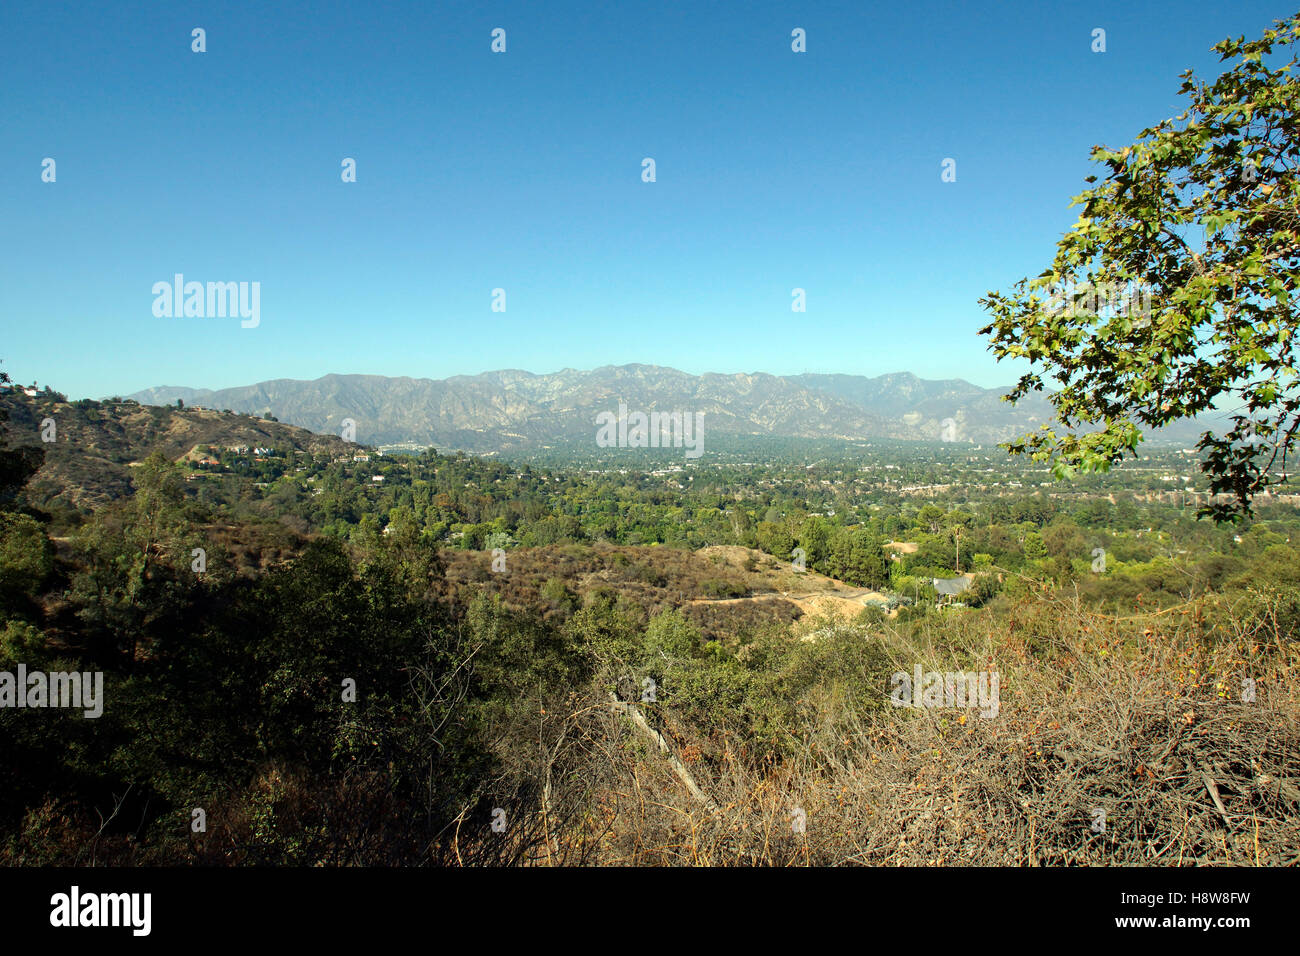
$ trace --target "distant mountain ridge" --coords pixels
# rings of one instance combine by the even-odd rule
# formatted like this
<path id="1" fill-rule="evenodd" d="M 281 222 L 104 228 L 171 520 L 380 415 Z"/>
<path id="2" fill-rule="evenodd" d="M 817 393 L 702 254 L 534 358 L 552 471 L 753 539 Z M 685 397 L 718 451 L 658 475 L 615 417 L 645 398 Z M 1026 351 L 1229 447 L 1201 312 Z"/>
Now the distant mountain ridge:
<path id="1" fill-rule="evenodd" d="M 634 364 L 540 374 L 511 369 L 441 379 L 331 374 L 311 381 L 280 379 L 218 391 L 169 386 L 146 389 L 130 397 L 147 404 L 186 404 L 265 415 L 323 434 L 339 434 L 346 418 L 355 422 L 357 441 L 378 445 L 413 444 L 483 454 L 530 450 L 555 443 L 594 439 L 596 414 L 626 405 L 630 410 L 703 412 L 705 435 L 862 439 L 949 440 L 989 443 L 1008 440 L 1052 419 L 1051 407 L 1043 396 L 1030 396 L 1014 407 L 1000 399 L 1009 389 L 985 389 L 960 379 L 933 381 L 904 372 L 871 377 L 837 374 L 691 374 L 667 367 Z"/>

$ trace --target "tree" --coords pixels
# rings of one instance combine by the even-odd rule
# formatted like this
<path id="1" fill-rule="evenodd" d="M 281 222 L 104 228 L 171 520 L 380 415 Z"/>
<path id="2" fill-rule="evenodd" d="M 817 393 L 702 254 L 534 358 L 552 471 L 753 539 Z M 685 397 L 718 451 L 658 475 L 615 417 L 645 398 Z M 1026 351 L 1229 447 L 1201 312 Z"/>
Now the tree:
<path id="1" fill-rule="evenodd" d="M 698 628 L 692 624 L 677 610 L 666 610 L 652 617 L 646 629 L 644 644 L 647 655 L 651 662 L 658 663 L 660 658 L 690 658 L 703 643 Z"/>
<path id="2" fill-rule="evenodd" d="M 1300 253 L 1300 195 L 1295 166 L 1300 153 L 1300 80 L 1291 73 L 1297 61 L 1271 67 L 1265 60 L 1276 46 L 1300 39 L 1299 13 L 1252 41 L 1226 39 L 1214 47 L 1223 62 L 1236 57 L 1236 64 L 1209 86 L 1185 71 L 1180 94 L 1191 97 L 1187 111 L 1142 132 L 1135 144 L 1119 149 L 1094 146 L 1091 159 L 1105 165 L 1105 178 L 1074 198 L 1083 215 L 1060 241 L 1052 264 L 1034 280 L 1021 279 L 1009 294 L 990 292 L 980 302 L 993 318 L 983 330 L 998 358 L 1027 358 L 1032 366 L 1006 398 L 1013 403 L 1053 380 L 1060 389 L 1049 396 L 1058 421 L 1003 447 L 1051 464 L 1058 479 L 1079 471 L 1104 471 L 1136 452 L 1143 428 L 1154 428 L 1229 404 L 1231 425 L 1220 436 L 1205 430 L 1199 443 L 1211 491 L 1231 494 L 1232 502 L 1204 506 L 1200 513 L 1223 521 L 1250 514 L 1252 497 L 1282 479 L 1269 468 L 1286 462 L 1300 424 L 1300 370 L 1292 350 L 1297 321 L 1295 292 Z"/>
<path id="3" fill-rule="evenodd" d="M 1042 536 L 1037 532 L 1030 532 L 1025 539 L 1023 548 L 1026 558 L 1033 560 L 1039 560 L 1047 556 L 1047 550 L 1044 544 Z"/>
<path id="4" fill-rule="evenodd" d="M 982 573 L 976 575 L 972 581 L 970 589 L 962 596 L 962 602 L 971 607 L 981 607 L 988 603 L 1000 590 L 998 579 L 991 573 Z"/>
<path id="5" fill-rule="evenodd" d="M 876 588 L 884 587 L 888 583 L 889 575 L 888 561 L 885 556 L 878 540 L 867 531 L 861 528 L 849 533 L 851 542 L 848 565 L 844 570 L 844 579 L 858 585 Z"/>
<path id="6" fill-rule="evenodd" d="M 783 561 L 788 560 L 795 545 L 795 541 L 784 525 L 766 521 L 758 523 L 756 530 L 756 535 L 759 548 L 765 552 Z"/>
<path id="7" fill-rule="evenodd" d="M 53 569 L 54 548 L 41 525 L 29 515 L 0 513 L 0 611 L 7 613 L 34 597 Z"/>
<path id="8" fill-rule="evenodd" d="M 918 511 L 917 518 L 918 523 L 924 527 L 928 528 L 930 534 L 938 534 L 946 513 L 943 508 L 933 504 L 926 504 Z"/>
<path id="9" fill-rule="evenodd" d="M 42 448 L 30 446 L 9 448 L 3 426 L 9 419 L 8 411 L 0 407 L 0 508 L 7 508 L 11 506 L 15 497 L 28 481 L 39 469 L 43 463 L 45 454 Z M 7 385 L 12 381 L 7 373 L 0 371 L 0 385 Z"/>
<path id="10" fill-rule="evenodd" d="M 100 631 L 133 664 L 142 639 L 171 632 L 195 582 L 191 559 L 192 547 L 203 542 L 188 526 L 183 511 L 183 482 L 175 466 L 157 450 L 135 469 L 133 498 L 116 507 L 103 509 L 81 529 L 76 539 L 85 566 L 73 575 L 71 592 L 80 607 L 78 614 L 91 632 Z"/>
<path id="11" fill-rule="evenodd" d="M 823 518 L 816 516 L 809 516 L 805 521 L 798 534 L 799 545 L 805 549 L 808 563 L 814 566 L 820 564 L 827 556 L 829 552 L 830 527 Z"/>

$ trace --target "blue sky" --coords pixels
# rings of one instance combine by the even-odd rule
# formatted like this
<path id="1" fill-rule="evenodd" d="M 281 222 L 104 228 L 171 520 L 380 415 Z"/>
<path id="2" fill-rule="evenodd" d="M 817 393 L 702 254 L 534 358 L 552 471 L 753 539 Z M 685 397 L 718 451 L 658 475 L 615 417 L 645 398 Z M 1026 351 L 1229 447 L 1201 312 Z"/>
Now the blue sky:
<path id="1" fill-rule="evenodd" d="M 38 379 L 74 397 L 101 397 L 166 384 L 216 388 L 335 372 L 442 377 L 510 367 L 540 372 L 642 361 L 697 372 L 909 372 L 990 386 L 1011 383 L 1019 370 L 995 363 L 980 336 L 979 296 L 1041 270 L 1078 213 L 1067 202 L 1082 189 L 1091 145 L 1129 143 L 1142 128 L 1181 111 L 1178 74 L 1190 66 L 1208 78 L 1219 70 L 1211 45 L 1228 35 L 1254 37 L 1293 9 L 1260 2 L 766 3 L 8 3 L 0 6 L 0 366 L 24 382 Z M 260 282 L 261 324 L 252 330 L 229 318 L 155 318 L 151 287 L 180 271 L 188 280 Z M 357 160 L 357 183 L 340 181 L 343 157 Z M 791 313 L 792 288 L 806 289 L 807 313 Z M 807 30 L 807 53 L 790 51 L 793 28 Z M 191 52 L 192 28 L 206 29 L 207 52 Z M 506 29 L 507 52 L 490 52 L 494 27 Z M 957 182 L 941 183 L 941 161 L 956 159 Z M 657 182 L 641 182 L 642 158 L 655 158 Z M 1090 51 L 1094 27 L 1106 29 L 1107 52 Z M 57 182 L 41 182 L 43 158 L 56 159 Z M 492 289 L 505 288 L 507 312 L 491 312 Z"/>

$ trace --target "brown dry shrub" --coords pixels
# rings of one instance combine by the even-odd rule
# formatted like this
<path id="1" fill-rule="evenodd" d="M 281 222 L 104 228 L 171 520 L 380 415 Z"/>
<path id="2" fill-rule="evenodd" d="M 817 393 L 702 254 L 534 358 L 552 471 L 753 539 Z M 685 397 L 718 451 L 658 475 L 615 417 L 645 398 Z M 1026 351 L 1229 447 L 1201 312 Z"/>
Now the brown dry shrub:
<path id="1" fill-rule="evenodd" d="M 1235 600 L 1214 597 L 1167 611 L 1120 618 L 1098 613 L 1061 594 L 1030 596 L 998 613 L 968 612 L 880 628 L 881 641 L 900 672 L 993 669 L 1001 676 L 998 717 L 983 720 L 977 710 L 888 708 L 860 715 L 832 695 L 810 696 L 816 705 L 802 726 L 789 728 L 803 743 L 788 757 L 769 756 L 756 767 L 732 756 L 717 767 L 689 766 L 716 809 L 696 803 L 656 749 L 613 716 L 604 717 L 602 757 L 616 782 L 599 793 L 592 816 L 602 830 L 594 862 L 619 865 L 1294 865 L 1300 857 L 1300 698 L 1296 685 L 1297 645 L 1287 623 L 1285 597 L 1258 592 Z M 1255 680 L 1255 701 L 1242 700 L 1246 677 Z M 729 755 L 743 752 L 745 740 L 730 738 Z M 1097 811 L 1105 811 L 1105 832 L 1096 831 Z"/>

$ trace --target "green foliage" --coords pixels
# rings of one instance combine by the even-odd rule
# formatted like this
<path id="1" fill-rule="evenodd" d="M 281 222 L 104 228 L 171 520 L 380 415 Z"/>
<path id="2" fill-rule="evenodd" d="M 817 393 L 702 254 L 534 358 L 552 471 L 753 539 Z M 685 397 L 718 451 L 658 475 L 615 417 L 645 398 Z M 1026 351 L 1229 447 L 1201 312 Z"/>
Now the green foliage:
<path id="1" fill-rule="evenodd" d="M 1057 476 L 1107 469 L 1135 452 L 1143 431 L 1210 410 L 1225 401 L 1240 409 L 1224 435 L 1204 434 L 1200 442 L 1211 491 L 1230 493 L 1232 502 L 1211 501 L 1202 511 L 1219 520 L 1250 514 L 1252 499 L 1278 479 L 1269 466 L 1285 460 L 1300 421 L 1293 339 L 1297 320 L 1295 291 L 1300 254 L 1300 80 L 1293 73 L 1297 60 L 1270 66 L 1273 49 L 1300 39 L 1299 15 L 1280 21 L 1257 41 L 1225 40 L 1214 48 L 1232 66 L 1211 83 L 1195 81 L 1189 69 L 1180 92 L 1190 99 L 1186 112 L 1143 131 L 1137 143 L 1123 148 L 1094 147 L 1092 158 L 1104 166 L 1104 178 L 1075 198 L 1082 216 L 1058 244 L 1054 262 L 1034 280 L 1020 280 L 1010 294 L 991 292 L 980 302 L 993 318 L 983 330 L 998 358 L 1024 358 L 1035 364 L 1008 396 L 1012 402 L 1053 382 L 1050 397 L 1064 432 L 1044 428 L 1004 447 L 1052 464 Z"/>
<path id="2" fill-rule="evenodd" d="M 971 588 L 962 595 L 961 600 L 970 607 L 981 607 L 989 603 L 1001 590 L 1000 583 L 995 575 L 987 573 L 976 574 L 971 584 Z"/>
<path id="3" fill-rule="evenodd" d="M 565 634 L 578 650 L 589 656 L 594 665 L 623 670 L 633 669 L 641 658 L 641 644 L 635 621 L 619 606 L 614 592 L 589 592 L 588 603 L 572 616 L 565 626 Z"/>
<path id="4" fill-rule="evenodd" d="M 688 658 L 700 654 L 702 640 L 699 630 L 685 619 L 679 611 L 665 611 L 651 619 L 645 633 L 644 644 L 645 652 L 651 659 L 660 658 Z"/>
<path id="5" fill-rule="evenodd" d="M 705 596 L 716 599 L 727 599 L 745 596 L 748 592 L 747 588 L 737 583 L 721 579 L 704 579 L 699 586 L 700 590 Z"/>
<path id="6" fill-rule="evenodd" d="M 0 666 L 9 667 L 23 662 L 31 668 L 46 658 L 46 640 L 44 634 L 29 623 L 19 620 L 10 620 L 5 622 L 0 633 Z"/>
<path id="7" fill-rule="evenodd" d="M 504 805 L 521 828 L 546 813 L 593 814 L 592 796 L 633 734 L 608 705 L 611 690 L 629 702 L 710 780 L 739 766 L 752 773 L 815 765 L 824 745 L 853 736 L 883 707 L 899 648 L 960 647 L 969 627 L 1006 631 L 1048 578 L 1072 585 L 1082 600 L 1129 614 L 1138 606 L 1172 606 L 1213 587 L 1260 628 L 1300 623 L 1299 521 L 1293 510 L 1272 504 L 1237 536 L 1193 519 L 1147 487 L 1080 478 L 1070 495 L 1050 497 L 1010 468 L 987 480 L 985 463 L 941 462 L 930 452 L 901 452 L 892 473 L 925 488 L 966 485 L 916 498 L 862 480 L 863 466 L 698 469 L 686 488 L 650 476 L 536 472 L 497 462 L 430 455 L 383 464 L 388 481 L 372 486 L 373 463 L 302 461 L 277 489 L 255 490 L 252 473 L 209 488 L 157 453 L 132 470 L 135 492 L 90 513 L 56 551 L 41 509 L 0 513 L 0 587 L 10 604 L 0 622 L 0 659 L 54 668 L 104 669 L 109 705 L 100 719 L 0 711 L 0 825 L 11 837 L 0 848 L 4 861 L 74 862 L 82 846 L 116 839 L 166 862 L 297 864 L 464 862 L 459 855 L 507 845 L 484 827 L 488 809 Z M 869 607 L 854 621 L 800 621 L 797 634 L 760 616 L 791 586 L 790 550 L 806 546 L 812 569 L 916 603 L 892 617 Z M 450 555 L 450 563 L 480 570 L 482 581 L 446 575 L 442 559 L 454 528 L 459 546 L 546 547 L 512 562 L 510 576 L 488 574 L 486 555 Z M 961 600 L 980 611 L 938 612 L 931 577 L 950 576 L 960 548 L 961 566 L 979 572 Z M 668 548 L 611 548 L 601 540 L 682 545 L 757 543 L 776 560 L 715 550 L 710 561 Z M 224 843 L 208 857 L 187 841 L 187 807 L 206 806 Z M 919 546 L 899 561 L 885 560 L 882 534 Z M 234 568 L 222 547 L 239 548 L 225 536 L 257 539 Z M 1086 570 L 1095 546 L 1108 550 L 1104 575 Z M 192 547 L 209 551 L 208 572 L 191 569 Z M 753 585 L 756 600 L 721 604 L 695 598 L 746 596 Z M 1023 638 L 1033 653 L 1053 646 L 1041 633 Z M 356 681 L 356 701 L 343 700 L 344 681 Z"/>
<path id="8" fill-rule="evenodd" d="M 54 549 L 43 528 L 37 521 L 28 515 L 0 513 L 0 610 L 20 610 L 24 603 L 35 597 L 53 569 Z"/>
<path id="9" fill-rule="evenodd" d="M 1025 536 L 1023 549 L 1025 557 L 1031 560 L 1040 560 L 1046 557 L 1048 553 L 1046 545 L 1041 534 L 1037 532 L 1030 532 Z"/>
<path id="10" fill-rule="evenodd" d="M 756 534 L 758 548 L 782 561 L 789 560 L 795 545 L 795 539 L 783 525 L 769 521 L 762 521 L 757 525 Z"/>
<path id="11" fill-rule="evenodd" d="M 572 613 L 577 608 L 577 600 L 575 595 L 565 584 L 562 580 L 555 578 L 549 578 L 539 590 L 540 597 L 549 603 L 551 607 L 567 615 Z"/>

